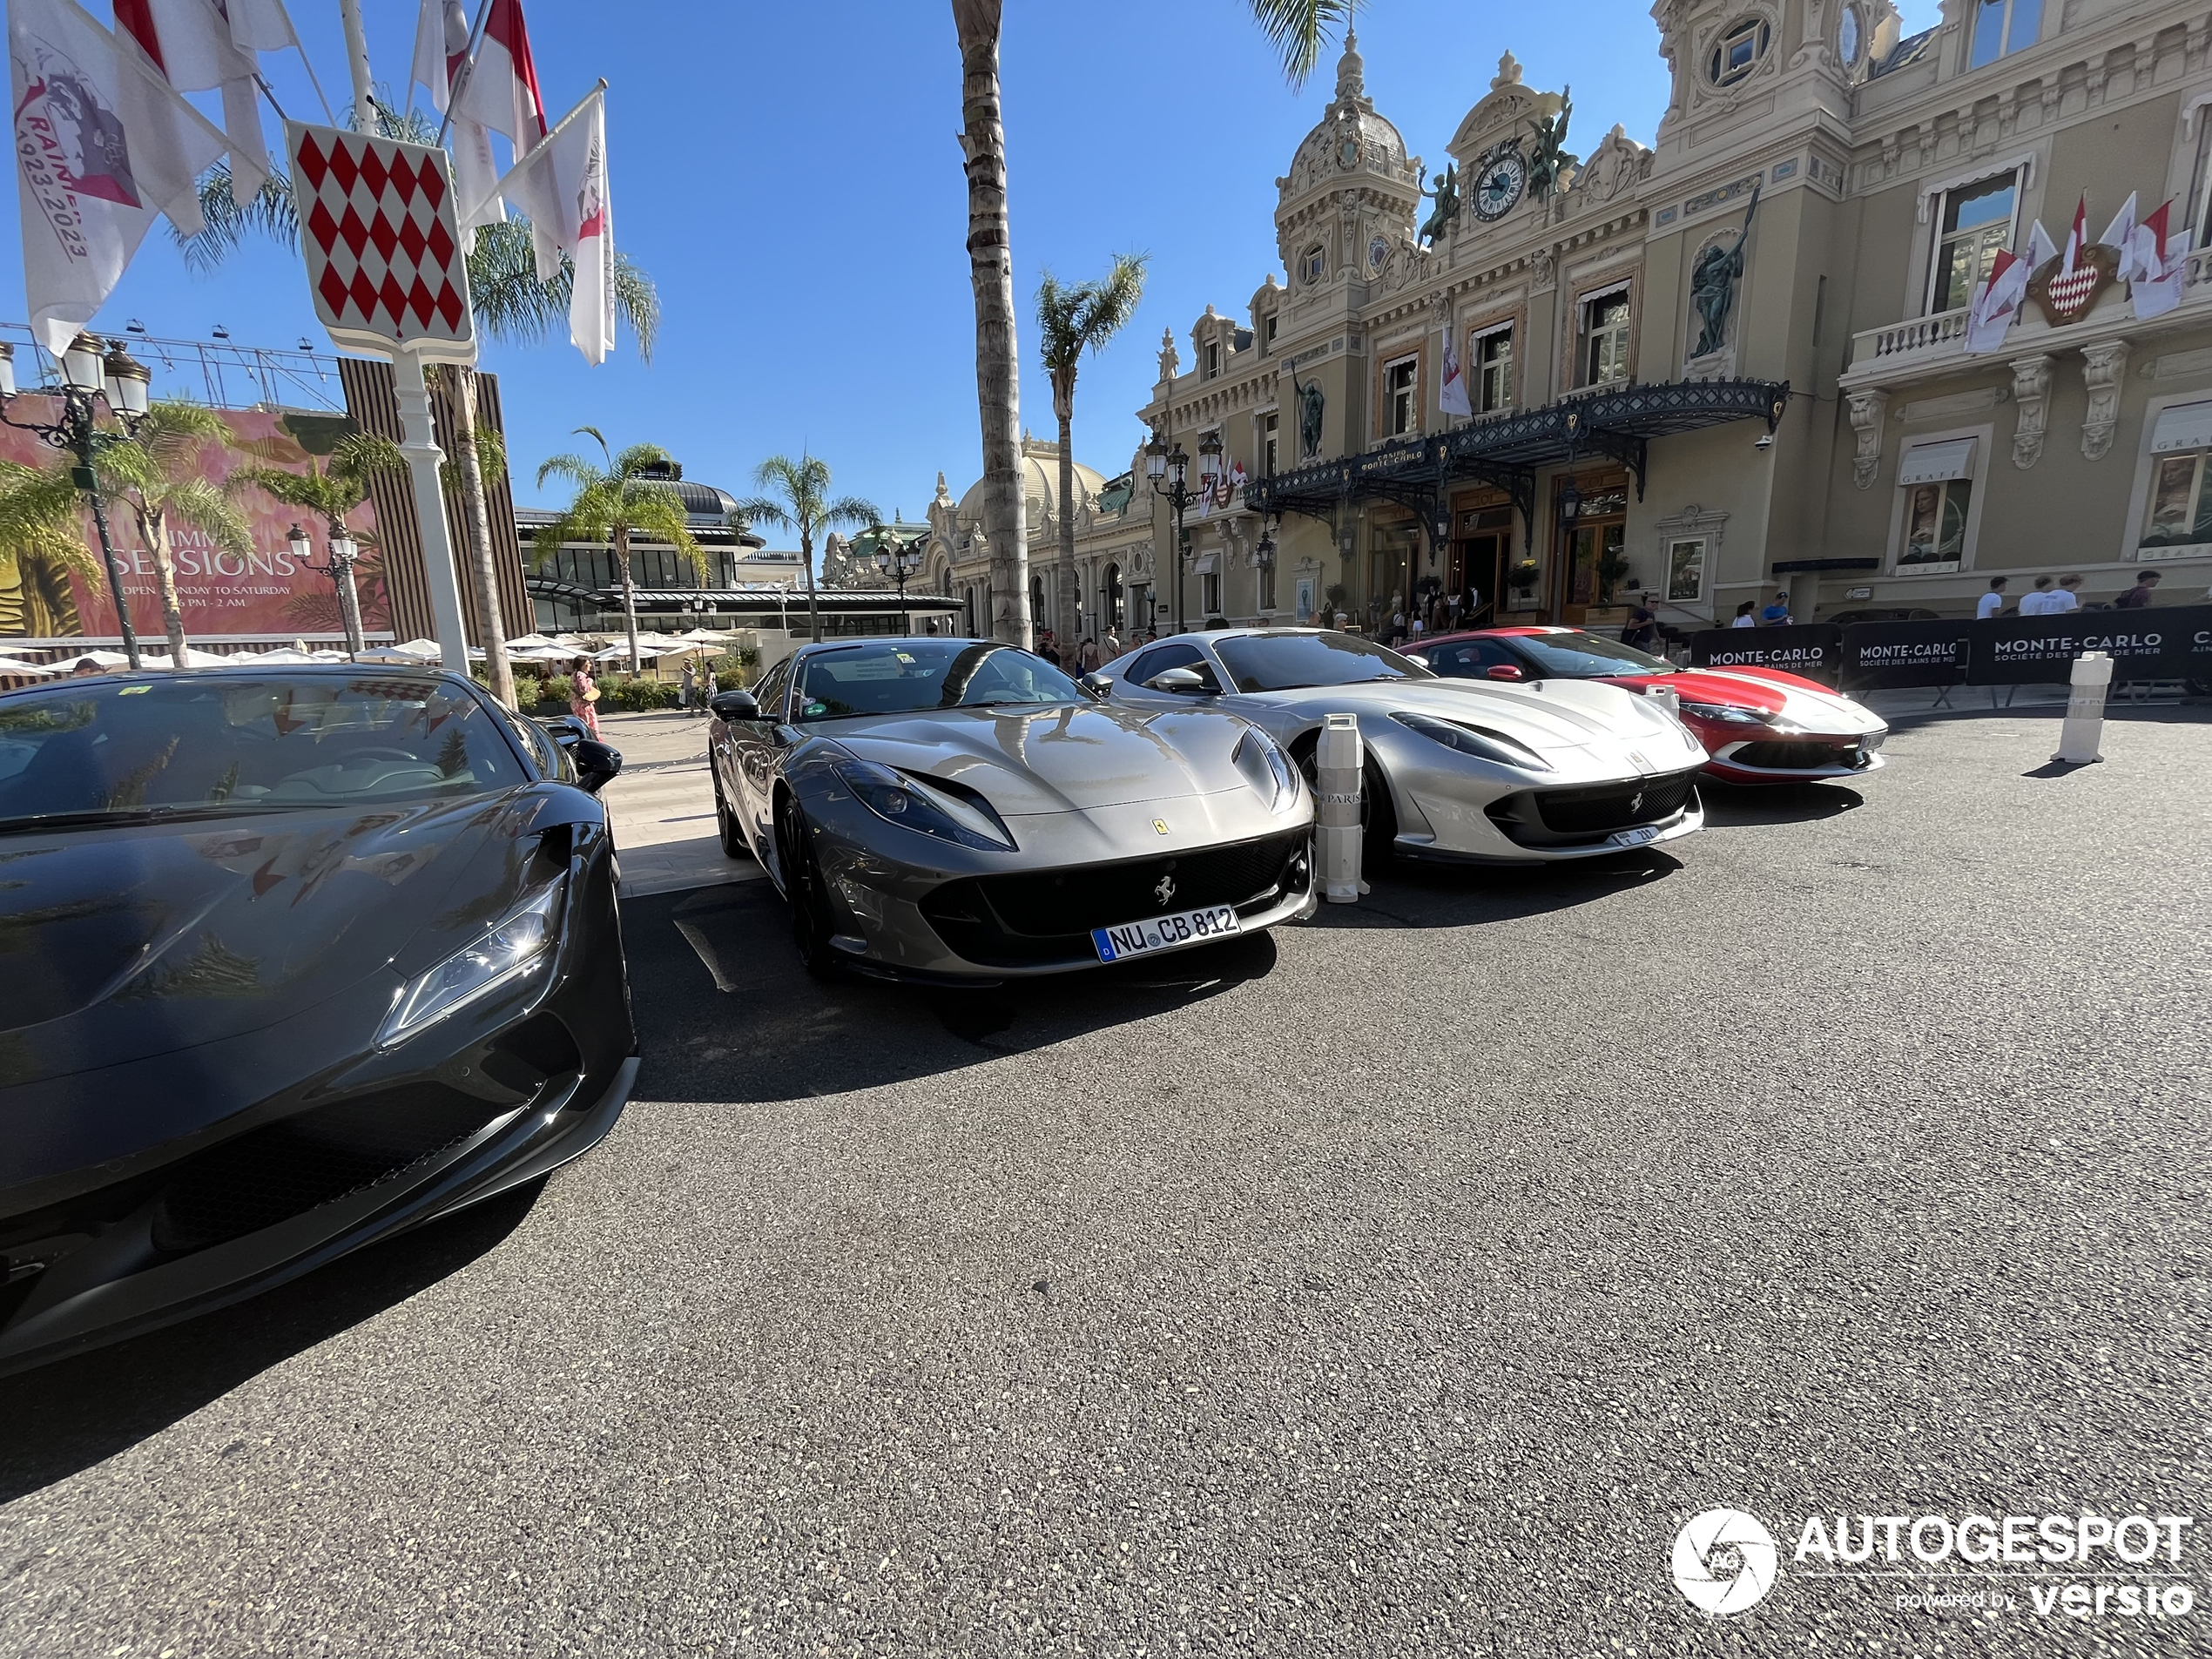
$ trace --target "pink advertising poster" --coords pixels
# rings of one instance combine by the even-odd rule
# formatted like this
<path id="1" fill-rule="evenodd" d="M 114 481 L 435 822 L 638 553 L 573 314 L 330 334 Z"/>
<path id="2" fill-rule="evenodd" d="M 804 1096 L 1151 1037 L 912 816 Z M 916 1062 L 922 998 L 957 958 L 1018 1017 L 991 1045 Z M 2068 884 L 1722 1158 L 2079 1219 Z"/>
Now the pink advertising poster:
<path id="1" fill-rule="evenodd" d="M 294 559 L 287 537 L 295 521 L 309 533 L 315 563 L 327 560 L 327 526 L 318 515 L 303 515 L 241 481 L 230 492 L 252 531 L 250 551 L 225 550 L 206 531 L 172 521 L 171 537 L 184 626 L 192 639 L 336 635 L 341 629 L 336 592 L 330 577 Z M 36 639 L 116 636 L 115 612 L 106 582 L 16 548 L 0 546 L 0 637 Z M 239 469 L 259 466 L 304 473 L 317 467 L 351 423 L 337 414 L 259 409 L 219 411 L 233 435 L 227 442 L 206 444 L 194 462 L 200 476 L 222 488 Z M 157 637 L 164 631 L 154 564 L 127 501 L 111 501 L 108 517 L 134 627 L 143 636 Z M 354 571 L 364 629 L 372 634 L 389 630 L 389 606 L 370 503 L 350 512 L 347 523 L 363 551 Z M 41 469 L 72 464 L 68 453 L 50 448 L 31 433 L 0 427 L 0 460 Z M 47 400 L 25 396 L 17 418 L 53 419 L 59 411 Z M 90 511 L 81 515 L 84 543 L 97 564 L 99 543 Z"/>

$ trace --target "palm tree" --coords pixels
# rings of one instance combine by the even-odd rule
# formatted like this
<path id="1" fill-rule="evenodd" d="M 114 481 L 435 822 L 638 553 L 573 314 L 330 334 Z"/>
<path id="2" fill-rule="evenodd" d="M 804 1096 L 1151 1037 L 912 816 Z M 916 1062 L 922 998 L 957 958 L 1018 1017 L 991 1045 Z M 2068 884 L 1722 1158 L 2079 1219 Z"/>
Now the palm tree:
<path id="1" fill-rule="evenodd" d="M 479 228 L 467 263 L 474 317 L 485 334 L 509 344 L 536 345 L 566 319 L 573 287 L 573 264 L 566 257 L 550 281 L 538 279 L 529 222 L 520 217 Z M 260 192 L 241 204 L 234 196 L 226 160 L 203 177 L 199 193 L 206 228 L 193 237 L 177 236 L 187 263 L 203 272 L 211 270 L 250 235 L 267 235 L 288 245 L 297 244 L 298 225 L 290 180 L 273 171 Z M 512 706 L 514 695 L 491 548 L 485 478 L 477 448 L 465 442 L 456 445 L 474 590 L 494 695 Z M 616 308 L 637 338 L 641 361 L 650 362 L 659 320 L 659 303 L 653 282 L 617 250 L 614 274 Z M 428 145 L 437 143 L 436 128 L 419 111 L 399 117 L 379 102 L 375 115 L 381 136 Z M 451 371 L 461 431 L 483 435 L 478 422 L 475 369 L 462 367 Z"/>
<path id="2" fill-rule="evenodd" d="M 319 467 L 314 455 L 307 454 L 306 474 L 271 466 L 246 467 L 232 474 L 233 482 L 254 487 L 287 506 L 321 516 L 331 538 L 347 530 L 347 517 L 368 499 L 374 474 L 385 471 L 405 472 L 408 464 L 402 451 L 387 437 L 358 431 L 341 436 L 331 450 L 327 465 Z M 337 572 L 339 604 L 349 653 L 357 654 L 364 648 L 358 599 L 350 569 Z"/>
<path id="3" fill-rule="evenodd" d="M 671 457 L 658 446 L 642 442 L 612 453 L 600 430 L 588 425 L 574 429 L 596 440 L 603 454 L 604 467 L 570 452 L 548 459 L 537 470 L 538 485 L 558 475 L 576 485 L 575 496 L 559 520 L 535 531 L 532 563 L 543 561 L 568 542 L 611 545 L 623 590 L 631 673 L 639 672 L 640 662 L 634 580 L 629 552 L 633 534 L 674 547 L 704 583 L 704 563 L 698 543 L 690 532 L 680 498 L 660 481 L 674 468 Z"/>
<path id="4" fill-rule="evenodd" d="M 83 527 L 83 498 L 68 471 L 59 468 L 40 469 L 7 461 L 0 463 L 0 559 L 13 566 L 13 582 L 0 590 L 0 633 L 51 637 L 82 631 L 68 577 L 75 575 L 94 591 L 105 590 L 108 582 L 104 565 L 85 543 Z"/>
<path id="5" fill-rule="evenodd" d="M 1254 19 L 1278 52 L 1288 80 L 1294 88 L 1302 86 L 1319 61 L 1332 24 L 1351 21 L 1359 0 L 1246 0 Z"/>
<path id="6" fill-rule="evenodd" d="M 799 533 L 807 585 L 810 637 L 818 643 L 821 639 L 813 556 L 815 536 L 833 527 L 844 525 L 864 529 L 882 525 L 887 521 L 881 510 L 860 497 L 831 497 L 832 474 L 827 463 L 804 452 L 798 461 L 784 455 L 771 456 L 755 469 L 755 488 L 773 492 L 739 503 L 734 513 L 750 522 L 772 523 Z"/>
<path id="7" fill-rule="evenodd" d="M 1049 374 L 1059 429 L 1059 580 L 1058 626 L 1064 650 L 1073 647 L 1078 625 L 1075 534 L 1075 479 L 1072 438 L 1073 401 L 1080 360 L 1086 350 L 1096 354 L 1129 321 L 1143 295 L 1147 254 L 1116 255 L 1109 275 L 1100 280 L 1064 287 L 1048 271 L 1042 274 L 1037 298 L 1043 362 Z"/>

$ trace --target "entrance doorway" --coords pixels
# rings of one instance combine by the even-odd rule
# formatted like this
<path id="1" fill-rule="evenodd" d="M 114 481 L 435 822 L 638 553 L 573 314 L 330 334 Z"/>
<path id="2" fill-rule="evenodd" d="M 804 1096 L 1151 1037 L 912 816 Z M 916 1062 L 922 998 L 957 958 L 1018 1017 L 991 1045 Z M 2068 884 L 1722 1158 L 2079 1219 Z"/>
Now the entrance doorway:
<path id="1" fill-rule="evenodd" d="M 1458 516 L 1458 535 L 1453 544 L 1446 593 L 1460 600 L 1459 624 L 1461 627 L 1485 627 L 1497 623 L 1507 571 L 1511 568 L 1514 510 L 1509 504 L 1461 511 Z"/>
<path id="2" fill-rule="evenodd" d="M 1576 482 L 1581 496 L 1575 516 L 1561 521 L 1565 555 L 1563 588 L 1558 619 L 1573 627 L 1590 623 L 1595 611 L 1597 622 L 1617 620 L 1610 613 L 1616 609 L 1616 585 L 1625 574 L 1626 479 L 1616 477 Z"/>

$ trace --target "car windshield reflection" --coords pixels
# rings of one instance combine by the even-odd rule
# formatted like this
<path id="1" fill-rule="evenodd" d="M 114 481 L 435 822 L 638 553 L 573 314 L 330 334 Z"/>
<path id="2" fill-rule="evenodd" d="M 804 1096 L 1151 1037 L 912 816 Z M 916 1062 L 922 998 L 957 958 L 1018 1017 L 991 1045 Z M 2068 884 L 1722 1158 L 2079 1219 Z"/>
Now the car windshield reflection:
<path id="1" fill-rule="evenodd" d="M 1515 644 L 1536 661 L 1546 675 L 1561 678 L 1595 678 L 1622 675 L 1662 675 L 1676 672 L 1673 664 L 1632 647 L 1581 631 L 1515 637 Z"/>
<path id="2" fill-rule="evenodd" d="M 1045 706 L 1089 702 L 1072 679 L 1041 658 L 1012 646 L 986 642 L 905 638 L 836 647 L 810 654 L 801 661 L 792 718 L 800 723 L 961 707 Z"/>
<path id="3" fill-rule="evenodd" d="M 1325 631 L 1318 633 L 1254 634 L 1217 640 L 1214 647 L 1238 691 L 1249 693 L 1376 682 L 1436 678 L 1427 667 L 1397 652 L 1352 635 Z"/>

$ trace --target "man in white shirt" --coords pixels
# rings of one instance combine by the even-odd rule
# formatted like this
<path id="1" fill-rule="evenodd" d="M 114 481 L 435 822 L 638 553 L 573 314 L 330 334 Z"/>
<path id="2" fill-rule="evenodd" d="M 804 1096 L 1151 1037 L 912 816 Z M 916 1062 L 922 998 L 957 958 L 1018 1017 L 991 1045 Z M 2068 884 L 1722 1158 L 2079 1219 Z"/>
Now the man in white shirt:
<path id="1" fill-rule="evenodd" d="M 2083 578 L 2078 575 L 2070 574 L 2060 578 L 2058 590 L 2050 596 L 2045 609 L 2045 614 L 2063 614 L 2079 610 L 2080 606 L 2077 590 L 2081 586 Z"/>
<path id="2" fill-rule="evenodd" d="M 2008 578 L 2000 576 L 1991 578 L 1988 590 L 1977 602 L 1976 620 L 1987 620 L 1996 616 L 2001 611 L 2006 597 L 2004 591 Z"/>
<path id="3" fill-rule="evenodd" d="M 2035 577 L 2033 590 L 2022 598 L 2018 608 L 2018 615 L 2024 617 L 2045 615 L 2051 611 L 2055 596 L 2051 591 L 2052 578 L 2047 575 Z"/>

